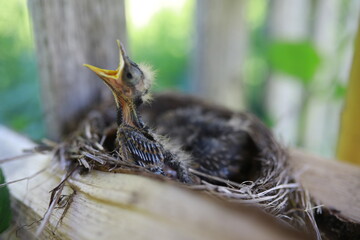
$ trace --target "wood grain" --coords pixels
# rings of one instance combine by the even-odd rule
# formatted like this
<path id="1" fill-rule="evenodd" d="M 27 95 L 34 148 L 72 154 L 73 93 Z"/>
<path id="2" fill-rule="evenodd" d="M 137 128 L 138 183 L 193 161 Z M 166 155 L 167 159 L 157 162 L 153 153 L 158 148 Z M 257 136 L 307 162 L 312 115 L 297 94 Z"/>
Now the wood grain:
<path id="1" fill-rule="evenodd" d="M 106 95 L 110 96 L 110 92 L 101 81 L 90 71 L 81 65 L 86 63 L 109 69 L 116 69 L 118 62 L 118 56 L 116 40 L 119 39 L 126 45 L 127 38 L 126 33 L 124 4 L 123 0 L 92 1 L 88 0 L 78 0 L 74 1 L 66 0 L 29 0 L 29 6 L 33 25 L 42 91 L 42 102 L 44 109 L 48 136 L 53 139 L 58 139 L 77 122 L 79 116 L 85 112 L 96 102 Z"/>
<path id="2" fill-rule="evenodd" d="M 55 229 L 65 208 L 56 209 L 40 239 L 155 239 L 243 239 L 302 239 L 297 237 L 288 229 L 276 224 L 273 218 L 260 212 L 241 206 L 235 207 L 206 195 L 185 188 L 178 184 L 136 175 L 126 174 L 117 174 L 96 171 L 83 175 L 75 175 L 70 181 L 64 192 L 65 196 L 74 193 L 71 204 L 61 224 Z M 39 223 L 37 222 L 44 214 L 48 205 L 50 196 L 49 191 L 58 184 L 63 173 L 57 169 L 52 171 L 48 165 L 50 161 L 49 155 L 36 155 L 5 163 L 2 167 L 8 182 L 25 176 L 29 176 L 46 166 L 46 170 L 30 180 L 8 185 L 12 196 L 13 209 L 17 221 L 20 228 L 16 230 L 20 237 L 28 239 L 35 238 L 34 233 Z M 1 145 L 0 150 L 1 156 L 10 156 L 21 153 L 21 149 L 33 146 L 32 142 L 0 126 L 0 141 L 7 139 L 5 145 Z M 15 232 L 9 231 L 8 235 L 15 237 Z"/>
<path id="3" fill-rule="evenodd" d="M 288 230 L 281 227 L 266 215 L 262 215 L 242 206 L 235 207 L 226 203 L 183 187 L 177 183 L 163 181 L 142 176 L 127 174 L 118 174 L 95 171 L 89 174 L 72 176 L 63 194 L 69 196 L 74 193 L 71 204 L 61 224 L 56 227 L 65 208 L 56 209 L 40 239 L 119 239 L 229 239 L 297 239 Z M 291 159 L 290 163 L 295 177 L 299 179 L 303 186 L 318 203 L 338 212 L 338 216 L 360 223 L 360 167 L 324 159 L 296 150 L 291 150 Z M 57 185 L 64 173 L 57 168 L 52 170 L 50 155 L 37 154 L 1 164 L 7 181 L 11 181 L 33 175 L 45 167 L 45 170 L 33 178 L 9 186 L 12 197 L 12 203 L 16 221 L 20 227 L 17 231 L 20 237 L 28 239 L 33 238 L 40 220 L 48 207 L 50 195 L 49 191 Z M 0 156 L 4 158 L 22 154 L 22 150 L 33 147 L 34 143 L 4 127 L 0 127 Z M 9 231 L 10 236 L 14 236 L 15 232 Z"/>
<path id="4" fill-rule="evenodd" d="M 307 191 L 308 190 L 313 198 L 328 208 L 339 211 L 339 215 L 347 219 L 360 223 L 360 168 L 356 165 L 342 163 L 338 161 L 326 159 L 303 152 L 299 150 L 292 150 L 290 161 L 293 171 L 294 176 L 297 177 Z"/>

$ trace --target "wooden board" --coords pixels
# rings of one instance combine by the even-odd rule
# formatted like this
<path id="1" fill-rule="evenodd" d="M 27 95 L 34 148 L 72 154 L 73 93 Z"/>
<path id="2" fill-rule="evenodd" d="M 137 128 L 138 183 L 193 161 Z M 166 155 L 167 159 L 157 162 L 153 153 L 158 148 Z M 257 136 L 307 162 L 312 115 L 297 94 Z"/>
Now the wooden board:
<path id="1" fill-rule="evenodd" d="M 296 238 L 286 229 L 276 224 L 269 223 L 274 219 L 245 207 L 239 206 L 235 207 L 200 193 L 189 190 L 176 183 L 167 182 L 136 175 L 107 173 L 94 171 L 90 174 L 84 175 L 76 175 L 70 179 L 69 184 L 64 191 L 65 196 L 76 192 L 61 224 L 57 224 L 65 208 L 56 209 L 40 239 L 47 239 L 51 237 L 57 239 L 116 239 L 120 238 L 131 239 L 285 239 Z M 294 174 L 308 191 L 315 200 L 329 208 L 338 210 L 341 216 L 356 222 L 360 222 L 360 169 L 356 166 L 323 159 L 297 150 L 291 150 L 291 159 L 290 163 Z M 19 229 L 12 229 L 7 233 L 14 237 L 15 231 L 22 238 L 34 238 L 40 220 L 48 207 L 50 195 L 49 191 L 59 184 L 63 172 L 58 169 L 51 169 L 51 159 L 49 155 L 37 154 L 1 164 L 8 182 L 33 175 L 41 170 L 47 168 L 34 178 L 9 185 L 12 197 L 13 210 Z M 0 126 L 0 154 L 1 158 L 22 154 L 22 150 L 33 147 L 34 143 L 6 128 Z"/>
<path id="2" fill-rule="evenodd" d="M 65 208 L 56 209 L 40 238 L 45 239 L 53 238 L 58 239 L 202 239 L 260 239 L 303 239 L 297 237 L 288 229 L 277 224 L 273 218 L 248 207 L 234 206 L 204 194 L 187 189 L 178 184 L 130 174 L 117 174 L 94 171 L 89 174 L 83 175 L 76 175 L 69 180 L 70 185 L 65 189 L 64 193 L 70 195 L 75 192 L 72 202 L 61 224 L 55 229 Z M 39 154 L 1 164 L 8 182 L 32 175 L 45 167 L 46 170 L 29 180 L 9 185 L 12 197 L 13 209 L 19 228 L 16 233 L 22 238 L 36 238 L 34 234 L 39 224 L 38 222 L 44 214 L 48 206 L 50 196 L 49 191 L 59 183 L 63 172 L 56 170 L 51 171 L 50 156 Z M 5 143 L 0 146 L 0 155 L 4 157 L 20 154 L 23 148 L 31 148 L 34 144 L 28 140 L 3 127 L 0 127 L 0 142 Z M 14 238 L 15 230 L 8 233 Z"/>
<path id="3" fill-rule="evenodd" d="M 339 215 L 344 217 L 347 219 L 360 223 L 360 168 L 356 165 L 347 164 L 333 160 L 325 159 L 317 156 L 311 155 L 299 150 L 292 150 L 291 153 L 290 163 L 293 169 L 294 176 L 298 178 L 306 190 L 308 190 L 313 198 L 326 207 L 332 209 L 339 211 Z"/>

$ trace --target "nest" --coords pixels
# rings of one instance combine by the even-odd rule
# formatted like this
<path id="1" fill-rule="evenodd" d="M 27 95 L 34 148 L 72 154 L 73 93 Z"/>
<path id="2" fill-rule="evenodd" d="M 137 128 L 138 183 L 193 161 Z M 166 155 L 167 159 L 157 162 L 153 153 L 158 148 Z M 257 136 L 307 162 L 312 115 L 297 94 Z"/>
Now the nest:
<path id="1" fill-rule="evenodd" d="M 251 176 L 241 181 L 235 181 L 221 178 L 201 171 L 191 166 L 189 170 L 194 180 L 194 184 L 187 186 L 193 190 L 205 192 L 222 199 L 234 203 L 255 205 L 274 216 L 282 222 L 296 229 L 314 234 L 320 239 L 320 235 L 314 219 L 312 203 L 308 195 L 292 177 L 287 162 L 288 156 L 287 152 L 273 137 L 269 130 L 253 116 L 247 114 L 235 113 L 221 107 L 214 106 L 193 98 L 173 95 L 163 95 L 155 98 L 151 106 L 145 106 L 142 110 L 145 121 L 155 128 L 161 128 L 156 121 L 168 111 L 189 106 L 200 108 L 205 112 L 215 113 L 217 117 L 237 119 L 239 128 L 243 131 L 247 131 L 260 150 L 251 159 L 252 163 Z M 73 132 L 66 140 L 57 146 L 55 153 L 62 167 L 68 170 L 68 177 L 76 170 L 86 173 L 94 169 L 103 171 L 142 174 L 154 176 L 151 172 L 125 159 L 119 158 L 114 145 L 116 134 L 115 115 L 114 106 L 106 104 L 90 112 L 87 117 L 80 125 L 77 131 Z M 51 203 L 55 201 L 56 196 L 61 190 L 66 179 L 53 191 Z M 156 175 L 157 178 L 166 178 L 162 176 Z"/>

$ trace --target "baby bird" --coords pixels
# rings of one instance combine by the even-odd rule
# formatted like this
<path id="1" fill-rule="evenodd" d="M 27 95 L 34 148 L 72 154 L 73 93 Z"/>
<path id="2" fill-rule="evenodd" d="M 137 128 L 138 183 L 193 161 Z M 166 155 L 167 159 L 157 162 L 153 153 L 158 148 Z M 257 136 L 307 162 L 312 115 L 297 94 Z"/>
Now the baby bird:
<path id="1" fill-rule="evenodd" d="M 227 109 L 191 96 L 173 93 L 166 93 L 155 96 L 152 106 L 144 106 L 142 109 L 142 114 L 149 124 L 157 129 L 158 134 L 165 134 L 182 146 L 182 150 L 191 155 L 192 159 L 192 168 L 203 173 L 213 176 L 231 180 L 237 182 L 241 182 L 247 180 L 253 180 L 254 170 L 258 169 L 259 161 L 259 152 L 264 149 L 256 135 L 261 135 L 260 139 L 269 139 L 267 130 L 260 121 L 250 114 L 244 113 L 237 113 Z M 271 144 L 267 142 L 266 146 Z"/>
<path id="2" fill-rule="evenodd" d="M 176 177 L 182 182 L 187 183 L 191 182 L 185 157 L 179 151 L 171 150 L 162 143 L 158 136 L 151 132 L 149 128 L 144 124 L 138 111 L 138 108 L 141 104 L 149 99 L 149 92 L 153 79 L 153 74 L 150 68 L 145 65 L 139 65 L 130 60 L 125 51 L 120 41 L 117 41 L 119 49 L 119 67 L 115 70 L 109 70 L 101 69 L 87 64 L 83 64 L 97 74 L 112 91 L 117 107 L 117 121 L 118 125 L 116 141 L 115 145 L 117 146 L 119 155 L 123 159 L 132 161 L 136 164 L 145 168 L 157 174 L 168 175 L 172 172 L 176 171 Z"/>

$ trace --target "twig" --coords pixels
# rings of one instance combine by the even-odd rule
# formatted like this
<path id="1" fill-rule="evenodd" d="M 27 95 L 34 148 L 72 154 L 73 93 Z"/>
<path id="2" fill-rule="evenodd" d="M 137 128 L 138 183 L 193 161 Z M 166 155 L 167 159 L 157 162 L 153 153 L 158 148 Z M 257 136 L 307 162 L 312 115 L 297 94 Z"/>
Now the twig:
<path id="1" fill-rule="evenodd" d="M 52 190 L 51 189 L 51 194 L 49 206 L 46 212 L 45 213 L 40 225 L 37 230 L 35 234 L 35 238 L 39 238 L 40 235 L 43 231 L 50 218 L 51 215 L 55 208 L 55 207 L 59 200 L 63 189 L 65 185 L 66 181 L 75 171 L 78 167 L 79 166 L 75 166 L 74 168 L 67 173 L 63 175 L 63 176 L 59 185 Z"/>
<path id="2" fill-rule="evenodd" d="M 48 168 L 46 167 L 37 172 L 27 177 L 22 178 L 15 180 L 11 181 L 1 184 L 0 183 L 0 188 L 1 188 L 8 185 L 22 181 L 31 179 L 31 178 L 35 177 L 42 172 L 43 172 Z"/>
<path id="3" fill-rule="evenodd" d="M 1 159 L 0 160 L 0 164 L 11 161 L 16 160 L 20 160 L 27 159 L 26 157 L 36 154 L 38 154 L 38 152 L 28 152 L 26 153 L 12 157 Z"/>

